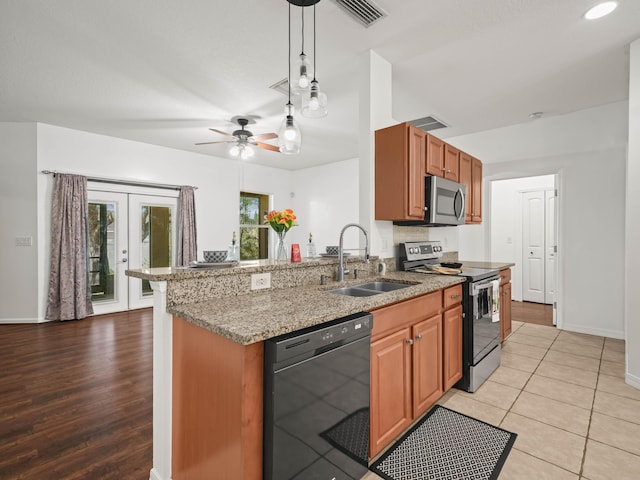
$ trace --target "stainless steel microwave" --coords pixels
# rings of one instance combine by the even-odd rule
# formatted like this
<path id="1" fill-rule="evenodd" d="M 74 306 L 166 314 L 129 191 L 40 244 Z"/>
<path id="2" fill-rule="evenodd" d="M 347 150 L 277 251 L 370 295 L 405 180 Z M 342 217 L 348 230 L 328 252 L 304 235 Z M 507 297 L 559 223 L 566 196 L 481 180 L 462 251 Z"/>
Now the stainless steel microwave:
<path id="1" fill-rule="evenodd" d="M 453 226 L 465 224 L 466 186 L 460 184 L 444 178 L 433 176 L 425 176 L 425 216 L 423 221 L 396 221 L 393 223 L 397 225 L 414 226 Z"/>

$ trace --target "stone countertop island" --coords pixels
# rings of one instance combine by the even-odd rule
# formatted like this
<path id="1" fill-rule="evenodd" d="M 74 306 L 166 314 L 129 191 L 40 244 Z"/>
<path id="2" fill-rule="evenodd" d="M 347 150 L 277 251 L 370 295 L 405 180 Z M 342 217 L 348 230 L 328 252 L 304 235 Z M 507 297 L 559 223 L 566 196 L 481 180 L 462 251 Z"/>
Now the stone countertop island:
<path id="1" fill-rule="evenodd" d="M 391 271 L 382 276 L 378 274 L 378 260 L 373 257 L 368 265 L 360 257 L 349 257 L 347 263 L 352 272 L 357 269 L 361 275 L 360 279 L 340 283 L 333 281 L 337 265 L 336 258 L 313 259 L 297 263 L 267 261 L 243 263 L 224 269 L 178 268 L 129 270 L 126 275 L 149 280 L 154 291 L 154 320 L 153 465 L 150 480 L 205 478 L 214 462 L 220 478 L 261 479 L 261 460 L 262 438 L 262 366 L 263 340 L 362 311 L 367 311 L 463 282 L 465 278 Z M 409 287 L 368 297 L 353 297 L 332 293 L 327 290 L 376 280 L 406 283 Z M 251 274 L 270 273 L 271 288 L 251 291 Z M 320 285 L 321 274 L 329 278 L 327 285 Z M 203 429 L 201 425 L 216 425 L 215 429 Z M 225 461 L 220 461 L 220 452 L 224 452 Z"/>

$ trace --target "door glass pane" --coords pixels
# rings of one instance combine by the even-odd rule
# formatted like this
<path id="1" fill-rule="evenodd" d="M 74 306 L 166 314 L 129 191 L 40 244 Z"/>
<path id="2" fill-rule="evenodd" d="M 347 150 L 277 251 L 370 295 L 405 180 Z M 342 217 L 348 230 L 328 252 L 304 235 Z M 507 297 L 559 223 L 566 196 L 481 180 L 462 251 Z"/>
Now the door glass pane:
<path id="1" fill-rule="evenodd" d="M 141 205 L 141 230 L 140 234 L 141 242 L 140 247 L 141 268 L 150 268 L 167 267 L 171 266 L 171 261 L 173 248 L 172 241 L 172 208 L 165 206 Z M 153 294 L 149 281 L 143 279 L 143 295 L 145 296 Z"/>
<path id="2" fill-rule="evenodd" d="M 92 296 L 92 302 L 113 301 L 116 297 L 114 272 L 115 262 L 116 207 L 115 203 L 103 202 L 90 202 L 88 210 L 89 220 L 88 224 L 89 232 L 89 273 Z"/>

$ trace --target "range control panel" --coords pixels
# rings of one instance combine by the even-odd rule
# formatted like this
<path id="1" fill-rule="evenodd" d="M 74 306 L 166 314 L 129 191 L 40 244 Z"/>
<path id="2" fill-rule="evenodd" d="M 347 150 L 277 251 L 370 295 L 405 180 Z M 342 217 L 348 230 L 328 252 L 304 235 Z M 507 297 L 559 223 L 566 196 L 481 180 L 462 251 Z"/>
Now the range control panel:
<path id="1" fill-rule="evenodd" d="M 399 244 L 399 260 L 414 261 L 436 259 L 442 257 L 443 248 L 440 241 L 421 241 L 419 242 L 407 242 Z"/>

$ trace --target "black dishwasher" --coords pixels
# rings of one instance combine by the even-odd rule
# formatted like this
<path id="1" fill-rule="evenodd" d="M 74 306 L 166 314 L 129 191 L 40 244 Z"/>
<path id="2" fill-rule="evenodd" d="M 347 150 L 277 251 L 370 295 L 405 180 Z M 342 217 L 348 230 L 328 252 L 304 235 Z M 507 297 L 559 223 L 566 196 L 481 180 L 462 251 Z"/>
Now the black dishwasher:
<path id="1" fill-rule="evenodd" d="M 264 480 L 348 480 L 359 479 L 367 472 L 369 431 L 369 406 L 370 336 L 373 320 L 372 315 L 363 312 L 277 337 L 265 341 L 264 446 Z"/>

